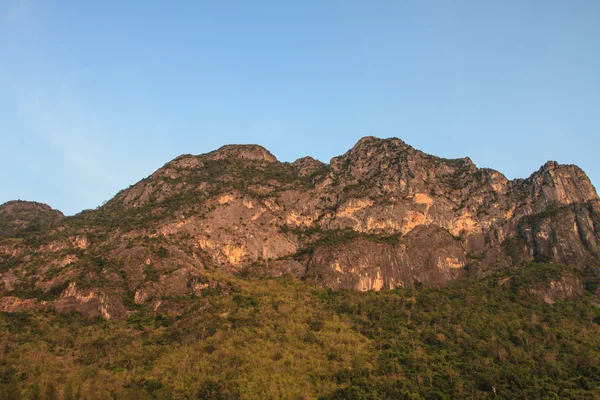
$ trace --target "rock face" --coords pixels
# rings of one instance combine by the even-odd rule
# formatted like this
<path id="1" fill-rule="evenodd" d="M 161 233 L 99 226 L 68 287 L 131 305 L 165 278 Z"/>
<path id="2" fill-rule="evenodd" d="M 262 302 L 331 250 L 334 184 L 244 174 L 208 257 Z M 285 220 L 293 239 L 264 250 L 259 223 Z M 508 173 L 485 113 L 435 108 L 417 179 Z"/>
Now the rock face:
<path id="1" fill-rule="evenodd" d="M 490 269 L 538 261 L 562 263 L 582 268 L 599 266 L 600 236 L 600 199 L 585 173 L 576 166 L 548 162 L 526 179 L 508 180 L 498 171 L 476 167 L 470 159 L 443 159 L 416 150 L 399 139 L 365 137 L 346 153 L 332 159 L 328 165 L 306 156 L 292 163 L 280 163 L 268 150 L 256 145 L 230 145 L 200 156 L 184 155 L 173 160 L 147 178 L 118 194 L 102 208 L 66 218 L 44 206 L 7 203 L 0 207 L 0 216 L 11 213 L 12 222 L 2 225 L 0 247 L 0 296 L 12 296 L 16 293 L 30 293 L 26 307 L 33 307 L 31 299 L 85 311 L 95 304 L 93 313 L 123 315 L 129 303 L 169 308 L 167 299 L 174 296 L 195 295 L 218 286 L 205 271 L 219 269 L 229 273 L 279 275 L 292 274 L 333 289 L 376 290 L 410 286 L 415 284 L 440 285 L 468 273 L 484 273 Z M 30 221 L 13 210 L 33 208 L 48 216 L 45 233 L 26 232 Z"/>

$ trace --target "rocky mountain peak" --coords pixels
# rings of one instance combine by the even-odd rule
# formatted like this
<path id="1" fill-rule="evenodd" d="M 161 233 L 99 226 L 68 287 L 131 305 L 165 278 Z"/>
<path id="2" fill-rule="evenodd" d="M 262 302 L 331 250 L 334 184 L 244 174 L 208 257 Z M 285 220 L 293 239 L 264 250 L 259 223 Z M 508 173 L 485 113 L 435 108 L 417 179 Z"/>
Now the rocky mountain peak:
<path id="1" fill-rule="evenodd" d="M 525 185 L 531 188 L 535 196 L 543 200 L 547 203 L 569 204 L 574 203 L 583 203 L 598 200 L 598 195 L 594 187 L 585 172 L 575 165 L 560 164 L 555 161 L 548 161 L 528 178 L 524 181 Z"/>
<path id="2" fill-rule="evenodd" d="M 330 164 L 333 172 L 338 174 L 345 175 L 355 180 L 363 180 L 368 179 L 384 171 L 391 173 L 395 173 L 400 165 L 415 154 L 415 150 L 401 140 L 397 138 L 380 139 L 372 136 L 368 136 L 360 139 L 349 151 L 342 155 L 331 159 Z"/>
<path id="3" fill-rule="evenodd" d="M 37 230 L 44 226 L 48 226 L 62 219 L 65 216 L 59 211 L 54 209 L 47 204 L 30 201 L 17 200 L 10 201 L 0 205 L 0 236 L 13 234 L 21 230 Z"/>
<path id="4" fill-rule="evenodd" d="M 389 152 L 406 151 L 414 150 L 413 148 L 397 137 L 383 139 L 372 136 L 367 136 L 358 140 L 358 142 L 347 152 L 341 157 L 352 156 L 358 156 L 389 155 Z"/>
<path id="5" fill-rule="evenodd" d="M 265 148 L 259 145 L 253 144 L 237 144 L 233 145 L 227 145 L 223 146 L 217 150 L 207 154 L 210 159 L 216 160 L 229 159 L 234 158 L 258 161 L 274 162 L 278 161 L 276 157 Z"/>
<path id="6" fill-rule="evenodd" d="M 559 168 L 559 163 L 555 161 L 551 160 L 549 160 L 541 167 L 539 168 L 542 170 L 549 170 L 556 169 L 558 166 Z"/>
<path id="7" fill-rule="evenodd" d="M 474 164 L 470 157 L 465 157 L 462 159 L 465 164 L 470 165 L 474 165 Z"/>
<path id="8" fill-rule="evenodd" d="M 297 168 L 300 176 L 308 176 L 314 173 L 319 170 L 327 167 L 327 165 L 320 161 L 313 158 L 314 157 L 307 156 L 302 158 L 298 159 L 291 164 Z"/>
<path id="9" fill-rule="evenodd" d="M 48 211 L 60 212 L 54 209 L 50 206 L 44 203 L 37 202 L 33 201 L 17 200 L 13 200 L 7 202 L 0 205 L 0 212 L 10 214 L 17 214 L 21 212 L 28 211 L 38 210 L 43 212 Z"/>

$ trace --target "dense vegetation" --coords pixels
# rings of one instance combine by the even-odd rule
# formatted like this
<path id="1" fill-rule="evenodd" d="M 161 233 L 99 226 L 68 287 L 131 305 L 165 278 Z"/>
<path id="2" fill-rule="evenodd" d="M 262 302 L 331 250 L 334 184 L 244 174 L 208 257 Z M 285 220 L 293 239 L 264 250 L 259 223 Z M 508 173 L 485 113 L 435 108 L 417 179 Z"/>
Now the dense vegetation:
<path id="1" fill-rule="evenodd" d="M 228 291 L 210 290 L 201 297 L 183 297 L 177 300 L 187 308 L 182 315 L 155 314 L 151 309 L 140 308 L 121 321 L 88 320 L 77 314 L 41 313 L 0 313 L 0 399 L 273 399 L 277 398 L 366 399 L 403 398 L 411 399 L 486 398 L 597 398 L 600 394 L 600 309 L 593 302 L 598 283 L 596 271 L 578 272 L 549 264 L 534 264 L 521 269 L 504 270 L 486 278 L 467 278 L 441 288 L 417 288 L 363 293 L 318 289 L 292 278 L 266 279 L 237 277 L 213 271 L 213 278 L 221 281 Z M 566 276 L 581 279 L 585 289 L 580 294 L 552 304 L 543 301 L 541 295 L 550 283 Z"/>

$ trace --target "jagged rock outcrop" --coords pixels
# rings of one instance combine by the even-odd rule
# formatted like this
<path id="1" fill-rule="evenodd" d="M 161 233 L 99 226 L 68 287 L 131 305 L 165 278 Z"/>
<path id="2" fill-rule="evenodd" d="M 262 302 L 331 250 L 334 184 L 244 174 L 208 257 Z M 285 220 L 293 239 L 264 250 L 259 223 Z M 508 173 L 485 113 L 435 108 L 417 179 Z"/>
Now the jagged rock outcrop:
<path id="1" fill-rule="evenodd" d="M 599 266 L 600 236 L 600 199 L 585 173 L 575 166 L 548 162 L 526 179 L 509 180 L 498 171 L 476 167 L 469 158 L 443 159 L 416 150 L 399 139 L 365 137 L 343 155 L 333 158 L 328 165 L 307 156 L 292 163 L 279 162 L 270 152 L 258 145 L 230 145 L 200 156 L 183 155 L 166 164 L 150 176 L 118 194 L 103 207 L 67 218 L 57 214 L 48 231 L 35 236 L 23 233 L 0 241 L 0 297 L 21 293 L 50 302 L 57 302 L 74 281 L 104 301 L 88 302 L 102 315 L 102 304 L 109 304 L 115 315 L 124 315 L 127 304 L 147 304 L 154 308 L 170 306 L 168 298 L 197 294 L 209 280 L 206 271 L 217 269 L 230 273 L 300 276 L 325 287 L 370 290 L 410 286 L 416 284 L 441 285 L 466 273 L 485 273 L 491 269 L 537 261 L 557 262 L 582 268 Z"/>

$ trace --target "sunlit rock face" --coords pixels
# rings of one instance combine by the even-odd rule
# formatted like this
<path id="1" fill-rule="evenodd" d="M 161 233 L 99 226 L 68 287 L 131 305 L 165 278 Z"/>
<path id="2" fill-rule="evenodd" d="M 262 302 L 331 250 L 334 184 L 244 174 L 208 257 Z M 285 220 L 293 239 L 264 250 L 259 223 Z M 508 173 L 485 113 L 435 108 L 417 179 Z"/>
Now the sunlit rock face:
<path id="1" fill-rule="evenodd" d="M 142 181 L 119 193 L 103 207 L 66 218 L 59 212 L 39 203 L 10 202 L 0 206 L 0 292 L 2 309 L 29 309 L 53 303 L 62 309 L 77 309 L 110 318 L 126 315 L 126 304 L 151 304 L 153 308 L 170 307 L 167 298 L 198 294 L 214 286 L 205 271 L 218 269 L 228 273 L 277 276 L 291 274 L 334 289 L 381 290 L 420 284 L 437 286 L 461 277 L 465 272 L 482 273 L 501 266 L 516 266 L 536 260 L 569 264 L 582 268 L 598 265 L 600 246 L 600 200 L 589 179 L 579 167 L 548 162 L 526 179 L 509 180 L 500 172 L 475 166 L 469 158 L 445 159 L 426 154 L 396 138 L 384 139 L 365 137 L 347 152 L 326 164 L 307 156 L 292 163 L 281 162 L 266 149 L 257 145 L 228 145 L 207 154 L 179 156 Z M 26 285 L 31 296 L 25 300 L 12 296 Z"/>

